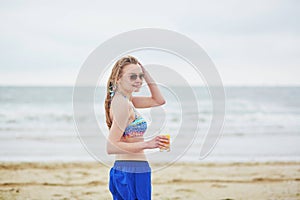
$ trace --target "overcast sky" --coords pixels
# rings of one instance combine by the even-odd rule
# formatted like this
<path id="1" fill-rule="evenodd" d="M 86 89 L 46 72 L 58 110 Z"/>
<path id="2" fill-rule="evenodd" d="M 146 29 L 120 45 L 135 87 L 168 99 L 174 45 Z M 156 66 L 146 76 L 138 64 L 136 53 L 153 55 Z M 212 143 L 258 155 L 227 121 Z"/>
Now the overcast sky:
<path id="1" fill-rule="evenodd" d="M 198 43 L 207 53 L 215 64 L 225 85 L 300 85 L 300 2 L 296 0 L 285 0 L 213 1 L 100 1 L 0 1 L 0 19 L 1 23 L 0 40 L 0 85 L 73 85 L 81 66 L 90 53 L 103 42 L 112 37 L 124 32 L 140 28 L 152 27 L 173 30 L 187 36 Z M 155 63 L 160 64 L 159 59 Z"/>

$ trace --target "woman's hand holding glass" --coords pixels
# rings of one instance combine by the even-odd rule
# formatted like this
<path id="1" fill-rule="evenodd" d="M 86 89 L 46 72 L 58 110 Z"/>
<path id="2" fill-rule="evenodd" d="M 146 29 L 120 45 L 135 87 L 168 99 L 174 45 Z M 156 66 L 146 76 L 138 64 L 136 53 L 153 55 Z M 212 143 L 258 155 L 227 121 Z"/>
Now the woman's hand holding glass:
<path id="1" fill-rule="evenodd" d="M 164 149 L 169 147 L 169 138 L 167 136 L 159 135 L 148 141 L 147 142 L 147 147 L 148 149 L 152 149 L 157 148 Z"/>

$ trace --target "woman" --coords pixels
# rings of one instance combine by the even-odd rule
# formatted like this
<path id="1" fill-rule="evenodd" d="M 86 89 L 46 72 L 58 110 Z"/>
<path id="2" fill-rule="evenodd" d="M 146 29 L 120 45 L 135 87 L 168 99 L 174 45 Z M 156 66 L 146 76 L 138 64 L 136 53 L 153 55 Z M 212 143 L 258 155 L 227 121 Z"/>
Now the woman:
<path id="1" fill-rule="evenodd" d="M 110 171 L 109 187 L 114 199 L 123 199 L 127 200 L 136 199 L 140 200 L 144 199 L 146 200 L 151 199 L 151 170 L 144 153 L 144 149 L 164 148 L 168 140 L 163 136 L 158 136 L 148 141 L 144 141 L 143 135 L 147 128 L 147 124 L 141 115 L 137 112 L 135 108 L 146 108 L 163 105 L 165 101 L 159 89 L 145 68 L 139 63 L 137 59 L 131 56 L 125 56 L 117 61 L 113 67 L 112 71 L 107 84 L 107 94 L 105 102 L 106 118 L 106 122 L 109 129 L 109 133 L 107 145 L 107 154 L 116 154 L 116 159 L 114 165 Z M 151 97 L 133 97 L 131 93 L 140 91 L 144 79 L 146 81 L 151 93 Z"/>

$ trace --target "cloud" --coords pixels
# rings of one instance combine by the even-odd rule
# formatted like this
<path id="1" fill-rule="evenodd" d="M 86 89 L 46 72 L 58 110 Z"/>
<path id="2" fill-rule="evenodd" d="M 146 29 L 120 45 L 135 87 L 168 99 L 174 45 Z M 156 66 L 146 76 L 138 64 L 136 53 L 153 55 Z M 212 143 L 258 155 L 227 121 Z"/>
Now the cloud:
<path id="1" fill-rule="evenodd" d="M 52 80 L 53 84 L 62 83 L 63 79 L 59 81 L 55 78 L 55 72 L 69 72 L 74 76 L 90 52 L 103 42 L 113 36 L 123 32 L 139 28 L 152 27 L 170 29 L 186 35 L 201 45 L 216 64 L 225 83 L 244 84 L 255 84 L 258 79 L 255 73 L 260 70 L 265 71 L 264 84 L 287 84 L 300 84 L 300 80 L 292 75 L 299 73 L 300 56 L 299 11 L 300 5 L 299 1 L 268 0 L 264 1 L 233 1 L 149 1 L 145 2 L 137 1 L 121 1 L 117 3 L 113 1 L 49 1 L 45 2 L 37 1 L 2 1 L 0 11 L 0 22 L 2 26 L 0 34 L 0 84 L 23 84 L 30 83 L 43 84 L 43 79 L 33 78 L 20 80 L 21 74 L 41 72 L 48 85 Z M 288 78 L 279 77 L 278 74 L 285 74 Z M 71 79 L 66 78 L 66 83 L 72 83 Z M 246 69 L 250 73 L 243 73 Z"/>
<path id="2" fill-rule="evenodd" d="M 181 27 L 183 27 L 188 30 L 202 34 L 218 34 L 235 35 L 272 34 L 280 32 L 291 33 L 299 33 L 299 25 L 298 20 L 300 16 L 298 11 L 300 7 L 300 3 L 295 1 L 294 2 L 288 1 L 276 1 L 273 0 L 269 1 L 226 1 L 218 2 L 214 1 L 204 4 L 195 0 L 185 12 L 184 17 L 180 16 L 178 17 L 178 21 Z"/>

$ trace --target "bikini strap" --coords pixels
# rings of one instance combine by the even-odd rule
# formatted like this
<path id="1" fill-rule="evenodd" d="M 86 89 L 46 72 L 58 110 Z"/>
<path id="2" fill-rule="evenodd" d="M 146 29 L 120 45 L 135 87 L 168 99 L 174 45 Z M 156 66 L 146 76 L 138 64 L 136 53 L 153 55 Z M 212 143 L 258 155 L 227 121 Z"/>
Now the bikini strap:
<path id="1" fill-rule="evenodd" d="M 135 118 L 137 118 L 138 117 L 137 112 L 134 106 L 132 104 L 131 106 L 135 114 Z"/>

